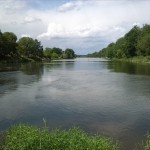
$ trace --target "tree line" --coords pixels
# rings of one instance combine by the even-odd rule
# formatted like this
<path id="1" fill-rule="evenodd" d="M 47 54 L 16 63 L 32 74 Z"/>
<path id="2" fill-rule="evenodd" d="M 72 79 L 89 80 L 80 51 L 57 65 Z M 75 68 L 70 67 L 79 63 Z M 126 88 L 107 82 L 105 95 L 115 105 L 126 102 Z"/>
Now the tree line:
<path id="1" fill-rule="evenodd" d="M 52 48 L 47 47 L 44 51 L 42 44 L 41 46 L 41 42 L 36 39 L 34 39 L 30 37 L 23 37 L 18 40 L 17 41 L 17 36 L 12 32 L 6 32 L 2 33 L 0 29 L 0 60 L 5 60 L 12 59 L 16 60 L 23 59 L 31 59 L 35 60 L 50 59 L 48 60 L 55 59 L 61 59 L 59 58 L 66 59 L 71 59 L 76 57 L 76 55 L 73 49 L 71 49 L 67 48 L 64 52 L 62 49 L 56 47 Z"/>
<path id="2" fill-rule="evenodd" d="M 88 56 L 93 57 L 98 57 L 115 58 L 128 58 L 140 56 L 150 56 L 150 25 L 146 24 L 142 27 L 134 26 L 131 30 L 122 37 L 118 39 L 115 43 L 111 43 L 105 48 L 104 48 L 98 52 L 95 52 L 91 54 L 88 54 Z"/>

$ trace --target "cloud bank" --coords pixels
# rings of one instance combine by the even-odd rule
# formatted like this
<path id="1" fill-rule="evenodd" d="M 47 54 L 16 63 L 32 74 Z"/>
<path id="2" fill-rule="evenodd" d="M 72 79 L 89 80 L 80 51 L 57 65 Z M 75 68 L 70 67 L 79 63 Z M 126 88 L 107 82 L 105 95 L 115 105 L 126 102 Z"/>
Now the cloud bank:
<path id="1" fill-rule="evenodd" d="M 52 47 L 56 46 L 60 47 L 65 48 L 69 47 L 75 49 L 77 53 L 84 54 L 96 51 L 106 46 L 111 42 L 115 42 L 119 38 L 131 29 L 134 25 L 138 25 L 142 26 L 143 24 L 150 23 L 150 11 L 149 7 L 150 5 L 150 1 L 141 1 L 135 0 L 131 1 L 127 0 L 120 0 L 122 1 L 114 0 L 107 1 L 101 0 L 93 0 L 89 1 L 85 0 L 66 1 L 68 0 L 51 1 L 45 0 L 44 2 L 41 0 L 33 1 L 35 0 L 0 0 L 0 25 L 2 32 L 9 31 L 16 33 L 18 37 L 22 37 L 22 35 L 29 35 L 34 38 L 41 40 L 45 48 L 47 46 Z"/>

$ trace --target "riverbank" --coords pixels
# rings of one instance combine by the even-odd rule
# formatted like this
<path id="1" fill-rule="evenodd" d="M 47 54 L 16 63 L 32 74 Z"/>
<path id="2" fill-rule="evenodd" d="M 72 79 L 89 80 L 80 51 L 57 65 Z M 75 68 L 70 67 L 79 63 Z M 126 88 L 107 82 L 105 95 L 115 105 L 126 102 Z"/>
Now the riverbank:
<path id="1" fill-rule="evenodd" d="M 30 63 L 35 62 L 33 63 L 40 62 L 51 62 L 51 59 L 47 58 L 32 57 L 28 58 L 29 57 L 8 57 L 4 59 L 0 59 L 0 63 Z"/>
<path id="2" fill-rule="evenodd" d="M 143 56 L 139 57 L 125 58 L 120 58 L 122 59 L 114 58 L 110 60 L 114 61 L 118 61 L 125 62 L 140 63 L 150 63 L 150 56 L 143 57 L 141 57 Z"/>
<path id="3" fill-rule="evenodd" d="M 103 136 L 97 135 L 92 136 L 86 133 L 80 129 L 78 128 L 72 128 L 68 130 L 52 129 L 54 130 L 48 131 L 48 130 L 46 126 L 43 128 L 39 128 L 27 125 L 20 124 L 20 125 L 15 126 L 10 128 L 5 134 L 1 134 L 0 140 L 0 150 L 26 150 L 30 149 L 35 150 L 41 149 L 39 150 L 49 150 L 53 149 L 60 150 L 66 150 L 64 149 L 71 150 L 117 150 L 121 150 L 118 143 L 111 139 Z M 150 150 L 150 135 L 147 135 L 147 140 L 145 143 L 145 145 L 142 141 L 139 147 L 135 150 Z"/>
<path id="4" fill-rule="evenodd" d="M 0 59 L 0 63 L 6 63 L 4 64 L 9 63 L 38 63 L 38 62 L 42 63 L 46 63 L 50 62 L 54 60 L 61 60 L 61 59 L 65 60 L 65 58 L 61 58 L 51 59 L 43 57 L 44 58 L 34 57 L 29 57 L 31 58 L 25 57 L 18 57 L 20 58 L 16 57 L 17 58 L 13 57 L 8 57 L 4 59 Z M 73 58 L 71 59 L 73 59 L 77 58 L 75 57 Z"/>
<path id="5" fill-rule="evenodd" d="M 61 130 L 57 129 L 49 131 L 48 131 L 46 127 L 42 129 L 37 128 L 35 127 L 24 125 L 19 125 L 11 128 L 7 131 L 3 141 L 1 144 L 1 146 L 0 150 L 39 150 L 37 149 L 44 150 L 53 150 L 51 149 L 60 150 L 88 150 L 119 150 L 118 144 L 115 143 L 112 139 L 97 135 L 93 136 L 89 135 L 83 131 L 78 128 L 74 128 L 67 130 Z"/>

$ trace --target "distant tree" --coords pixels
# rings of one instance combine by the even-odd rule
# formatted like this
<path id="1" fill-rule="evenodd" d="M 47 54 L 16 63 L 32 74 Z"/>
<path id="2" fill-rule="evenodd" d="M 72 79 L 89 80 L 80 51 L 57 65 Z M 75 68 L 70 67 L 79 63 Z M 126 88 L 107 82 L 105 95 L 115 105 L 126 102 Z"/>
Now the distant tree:
<path id="1" fill-rule="evenodd" d="M 126 57 L 126 41 L 124 37 L 123 37 L 119 39 L 118 39 L 115 44 L 115 57 L 118 58 L 122 58 Z"/>
<path id="2" fill-rule="evenodd" d="M 63 53 L 62 56 L 63 59 L 67 59 L 67 54 Z"/>
<path id="3" fill-rule="evenodd" d="M 35 56 L 38 57 L 42 58 L 44 56 L 43 51 L 43 45 L 42 47 L 41 42 L 36 39 L 35 40 L 35 47 L 36 51 Z"/>
<path id="4" fill-rule="evenodd" d="M 53 52 L 51 56 L 52 59 L 58 59 L 59 57 L 57 53 Z"/>
<path id="5" fill-rule="evenodd" d="M 65 53 L 66 58 L 69 59 L 73 59 L 75 57 L 75 53 L 74 50 L 67 48 L 64 53 Z"/>
<path id="6" fill-rule="evenodd" d="M 87 54 L 88 57 L 100 57 L 100 53 L 99 52 L 95 52 L 91 54 Z"/>
<path id="7" fill-rule="evenodd" d="M 110 43 L 107 48 L 106 50 L 105 57 L 112 58 L 113 58 L 115 54 L 114 55 L 115 45 L 114 43 Z"/>
<path id="8" fill-rule="evenodd" d="M 51 59 L 52 53 L 53 53 L 52 48 L 50 48 L 46 47 L 44 51 L 44 57 Z"/>
<path id="9" fill-rule="evenodd" d="M 57 55 L 58 53 L 58 56 L 62 55 L 62 49 L 55 47 L 53 49 L 52 47 L 52 52 L 56 53 Z"/>
<path id="10" fill-rule="evenodd" d="M 3 35 L 0 29 L 0 58 L 3 58 L 4 56 L 4 46 Z"/>

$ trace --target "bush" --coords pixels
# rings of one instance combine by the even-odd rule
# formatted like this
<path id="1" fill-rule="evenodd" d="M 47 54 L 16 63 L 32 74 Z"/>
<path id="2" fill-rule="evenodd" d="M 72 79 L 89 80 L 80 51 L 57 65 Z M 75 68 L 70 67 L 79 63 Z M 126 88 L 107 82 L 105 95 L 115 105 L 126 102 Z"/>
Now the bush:
<path id="1" fill-rule="evenodd" d="M 83 131 L 78 128 L 73 128 L 67 131 L 65 130 L 58 130 L 60 129 L 53 130 L 49 132 L 48 130 L 44 129 L 38 129 L 38 128 L 25 125 L 17 125 L 19 126 L 12 127 L 7 133 L 2 148 L 2 150 L 53 150 L 51 149 L 60 150 L 117 150 L 119 149 L 117 144 L 113 143 L 114 142 L 110 139 L 102 136 L 94 135 L 96 136 L 90 136 Z"/>

